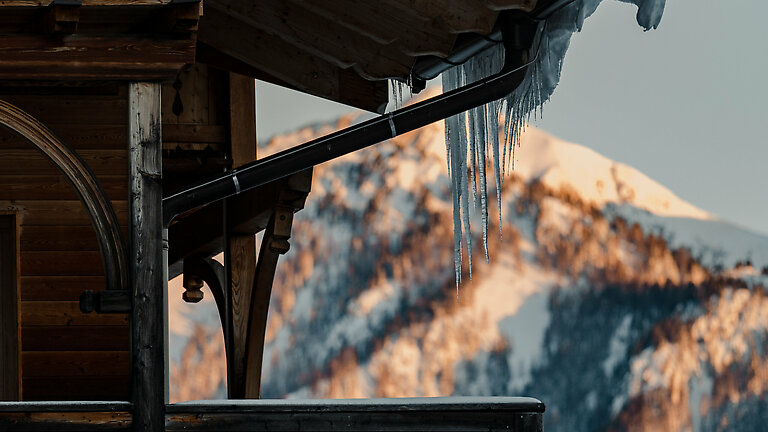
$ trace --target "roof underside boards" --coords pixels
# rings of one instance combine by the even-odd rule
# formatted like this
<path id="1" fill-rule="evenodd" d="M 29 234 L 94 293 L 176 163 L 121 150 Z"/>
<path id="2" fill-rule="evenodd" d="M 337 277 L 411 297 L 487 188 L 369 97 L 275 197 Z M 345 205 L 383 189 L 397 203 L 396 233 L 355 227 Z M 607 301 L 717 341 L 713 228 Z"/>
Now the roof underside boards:
<path id="1" fill-rule="evenodd" d="M 447 57 L 453 49 L 458 35 L 467 33 L 490 34 L 500 10 L 531 11 L 537 0 L 357 0 L 353 2 L 285 0 L 204 0 L 204 13 L 200 20 L 198 41 L 206 47 L 225 54 L 243 66 L 253 68 L 251 75 L 306 92 L 372 111 L 381 112 L 387 101 L 386 79 L 398 79 L 406 83 L 417 57 L 427 55 Z M 360 90 L 345 94 L 345 86 Z M 211 61 L 205 55 L 197 61 Z"/>
<path id="2" fill-rule="evenodd" d="M 203 62 L 367 110 L 382 113 L 388 99 L 387 78 L 407 82 L 417 58 L 424 56 L 448 57 L 454 49 L 458 36 L 470 34 L 486 35 L 491 33 L 501 10 L 531 11 L 538 0 L 366 0 L 344 1 L 266 0 L 203 0 L 202 4 L 167 0 L 90 0 L 58 2 L 51 0 L 0 0 L 0 80 L 169 80 L 187 63 Z"/>

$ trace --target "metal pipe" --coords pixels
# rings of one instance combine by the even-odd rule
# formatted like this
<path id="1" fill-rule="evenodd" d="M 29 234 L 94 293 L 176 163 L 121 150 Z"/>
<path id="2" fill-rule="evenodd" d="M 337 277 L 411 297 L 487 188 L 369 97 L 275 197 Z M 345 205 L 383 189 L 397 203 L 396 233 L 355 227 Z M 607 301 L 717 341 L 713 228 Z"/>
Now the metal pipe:
<path id="1" fill-rule="evenodd" d="M 524 70 L 531 62 L 524 63 L 539 23 L 525 21 L 509 27 L 511 31 L 503 33 L 507 48 L 504 67 L 498 74 L 410 106 L 395 111 L 245 165 L 235 170 L 163 198 L 164 223 L 167 227 L 177 215 L 203 205 L 209 204 L 288 176 L 343 155 L 350 153 L 503 97 L 514 91 L 524 78 Z"/>

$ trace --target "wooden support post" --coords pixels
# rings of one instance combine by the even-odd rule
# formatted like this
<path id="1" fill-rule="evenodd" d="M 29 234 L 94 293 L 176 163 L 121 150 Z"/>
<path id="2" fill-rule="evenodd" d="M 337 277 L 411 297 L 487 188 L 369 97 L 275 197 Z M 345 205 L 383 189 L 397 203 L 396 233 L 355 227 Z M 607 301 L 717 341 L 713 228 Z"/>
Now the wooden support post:
<path id="1" fill-rule="evenodd" d="M 163 255 L 162 198 L 161 96 L 159 83 L 140 82 L 129 84 L 129 217 L 131 245 L 130 261 L 133 302 L 131 325 L 132 373 L 132 398 L 134 405 L 134 428 L 138 431 L 159 431 L 164 429 L 164 412 L 167 399 L 167 313 Z"/>
<path id="2" fill-rule="evenodd" d="M 228 351 L 228 393 L 230 398 L 243 398 L 254 397 L 245 394 L 246 347 L 249 305 L 256 264 L 256 240 L 253 233 L 240 233 L 232 231 L 232 224 L 227 222 L 227 243 L 225 257 L 229 284 L 228 293 L 230 312 Z M 255 98 L 255 82 L 253 78 L 230 72 L 229 79 L 229 103 L 231 153 L 234 168 L 256 160 L 257 154 Z"/>

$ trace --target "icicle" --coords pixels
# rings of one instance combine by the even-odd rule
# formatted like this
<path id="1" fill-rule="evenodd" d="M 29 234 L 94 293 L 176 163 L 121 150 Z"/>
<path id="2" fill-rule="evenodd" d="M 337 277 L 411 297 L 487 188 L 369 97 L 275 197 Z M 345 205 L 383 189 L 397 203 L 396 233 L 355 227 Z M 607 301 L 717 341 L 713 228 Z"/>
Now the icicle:
<path id="1" fill-rule="evenodd" d="M 487 141 L 485 131 L 486 129 L 485 124 L 486 120 L 484 114 L 484 106 L 473 109 L 476 137 L 478 144 L 476 147 L 479 161 L 478 168 L 480 194 L 481 212 L 481 220 L 483 239 L 483 243 L 485 250 L 487 260 L 487 226 L 488 222 L 487 215 L 487 190 L 486 167 L 486 145 Z"/>
<path id="2" fill-rule="evenodd" d="M 455 257 L 454 264 L 456 273 L 457 295 L 460 282 L 463 247 L 463 237 L 465 233 L 471 281 L 472 257 L 472 236 L 469 216 L 470 198 L 481 213 L 483 242 L 487 260 L 487 233 L 488 221 L 486 171 L 488 156 L 492 158 L 501 238 L 502 212 L 501 196 L 504 178 L 509 170 L 515 170 L 515 147 L 519 146 L 526 124 L 532 118 L 541 118 L 544 103 L 548 101 L 559 81 L 565 54 L 572 34 L 580 29 L 586 17 L 592 14 L 601 0 L 577 0 L 566 5 L 547 18 L 531 49 L 532 58 L 524 71 L 524 77 L 518 88 L 501 100 L 475 108 L 446 120 L 446 156 L 452 185 Z M 450 91 L 498 72 L 504 63 L 502 43 L 471 57 L 467 62 L 443 72 L 443 92 Z M 638 13 L 638 22 L 646 28 L 658 26 L 666 0 L 624 0 L 637 4 L 642 11 Z M 503 126 L 503 140 L 500 132 Z"/>
<path id="3" fill-rule="evenodd" d="M 406 87 L 410 89 L 411 99 L 412 102 L 412 95 L 413 91 L 409 76 L 409 83 L 404 83 L 400 81 L 392 79 L 388 80 L 388 85 L 390 89 L 389 111 L 393 111 L 403 107 L 404 105 L 404 93 Z"/>
<path id="4" fill-rule="evenodd" d="M 397 100 L 396 85 L 396 81 L 390 79 L 388 83 L 389 86 L 391 91 L 389 97 L 390 95 L 388 106 L 389 111 L 393 111 L 397 109 Z"/>
<path id="5" fill-rule="evenodd" d="M 471 164 L 470 165 L 470 172 L 472 193 L 473 205 L 476 208 L 478 200 L 477 199 L 477 193 L 476 170 L 478 161 L 476 148 L 478 144 L 475 128 L 477 128 L 470 112 L 463 114 L 464 118 L 470 117 L 466 122 L 469 128 L 468 134 L 469 138 L 469 151 Z"/>
<path id="6" fill-rule="evenodd" d="M 409 104 L 413 104 L 413 96 L 414 92 L 413 83 L 413 78 L 412 73 L 408 75 L 407 83 L 406 83 L 409 90 Z"/>
<path id="7" fill-rule="evenodd" d="M 451 180 L 451 186 L 453 206 L 454 242 L 454 264 L 457 295 L 458 302 L 459 288 L 461 277 L 462 251 L 462 223 L 460 215 L 461 207 L 461 176 L 460 163 L 461 141 L 459 121 L 459 116 L 455 115 L 445 119 L 447 161 Z M 443 88 L 455 88 L 459 85 L 457 77 L 458 71 L 455 67 L 442 74 L 442 80 Z"/>
<path id="8" fill-rule="evenodd" d="M 468 262 L 469 266 L 470 284 L 472 280 L 472 243 L 469 213 L 469 196 L 468 189 L 469 185 L 467 167 L 467 130 L 465 126 L 460 124 L 456 138 L 458 142 L 458 153 L 453 153 L 456 149 L 452 149 L 452 154 L 459 156 L 456 157 L 458 170 L 454 174 L 454 178 L 458 171 L 459 179 L 457 185 L 459 189 L 459 203 L 463 214 L 464 228 L 467 234 L 466 238 Z M 459 81 L 460 85 L 464 85 L 462 78 L 459 75 Z M 459 272 L 461 269 L 461 259 L 459 262 Z M 462 235 L 461 228 L 458 235 Z M 459 115 L 460 121 L 463 116 Z M 455 214 L 458 211 L 454 209 Z M 461 239 L 459 243 L 461 247 Z"/>
<path id="9" fill-rule="evenodd" d="M 499 140 L 499 122 L 493 119 L 498 119 L 500 110 L 500 104 L 496 102 L 492 104 L 492 114 L 488 123 L 489 131 L 489 136 L 491 140 L 491 149 L 492 151 L 494 175 L 496 188 L 496 199 L 498 211 L 499 223 L 499 237 L 502 241 L 502 218 L 501 193 L 503 178 L 501 174 Z M 487 249 L 487 243 L 485 247 L 486 253 L 486 260 L 489 261 Z"/>

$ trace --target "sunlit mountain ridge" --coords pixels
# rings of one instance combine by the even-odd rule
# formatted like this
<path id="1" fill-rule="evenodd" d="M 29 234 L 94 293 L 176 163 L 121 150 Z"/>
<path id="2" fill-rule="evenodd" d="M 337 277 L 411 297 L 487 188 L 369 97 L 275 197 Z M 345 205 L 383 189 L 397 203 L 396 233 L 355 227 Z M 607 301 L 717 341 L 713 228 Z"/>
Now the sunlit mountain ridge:
<path id="1" fill-rule="evenodd" d="M 736 430 L 753 430 L 763 415 L 767 325 L 757 318 L 768 312 L 765 294 L 768 238 L 728 224 L 689 203 L 635 169 L 610 160 L 586 148 L 529 127 L 514 155 L 515 169 L 505 179 L 501 192 L 501 223 L 495 211 L 495 185 L 489 184 L 491 214 L 486 263 L 478 221 L 473 221 L 473 263 L 471 283 L 466 257 L 458 297 L 454 278 L 451 197 L 441 122 L 316 167 L 307 207 L 295 216 L 291 251 L 280 261 L 271 303 L 262 389 L 265 397 L 381 397 L 457 395 L 527 395 L 541 398 L 547 405 L 546 430 L 710 430 L 725 425 Z M 172 303 L 172 389 L 177 400 L 223 397 L 224 363 L 221 359 L 223 349 L 215 309 Z M 270 141 L 269 153 L 295 145 L 352 123 L 349 115 L 334 124 L 314 126 Z M 197 376 L 200 369 L 208 371 L 205 380 Z"/>

